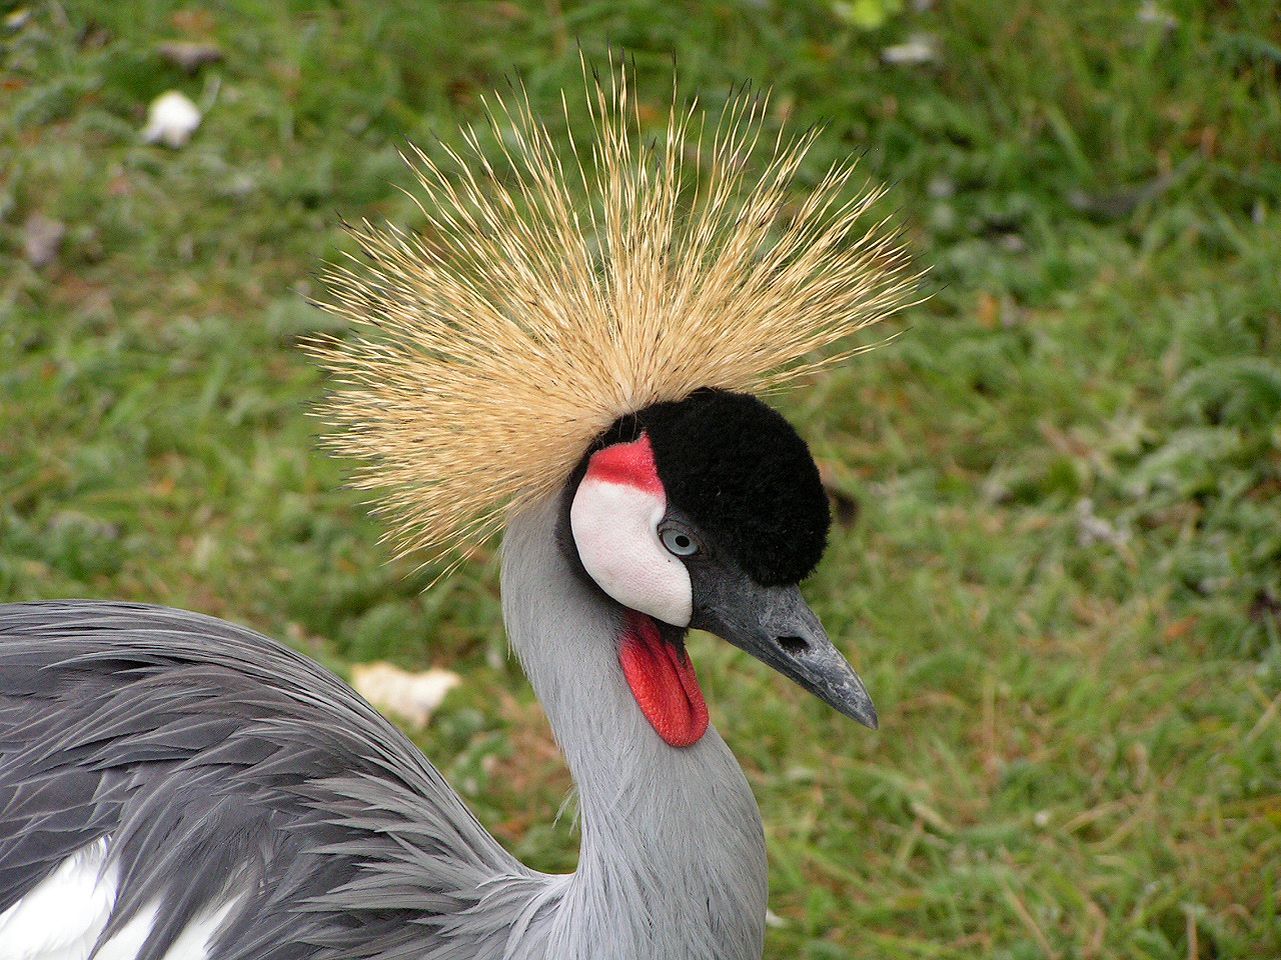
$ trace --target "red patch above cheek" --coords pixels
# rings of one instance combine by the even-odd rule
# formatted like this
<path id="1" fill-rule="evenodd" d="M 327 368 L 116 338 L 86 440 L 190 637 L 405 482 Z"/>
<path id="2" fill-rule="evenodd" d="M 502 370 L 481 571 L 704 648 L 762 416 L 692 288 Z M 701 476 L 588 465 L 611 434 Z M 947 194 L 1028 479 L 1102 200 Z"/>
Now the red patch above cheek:
<path id="1" fill-rule="evenodd" d="M 601 450 L 591 456 L 586 476 L 595 480 L 631 486 L 650 493 L 663 494 L 664 490 L 657 472 L 652 446 L 647 435 L 643 434 L 634 442 L 614 444 Z"/>

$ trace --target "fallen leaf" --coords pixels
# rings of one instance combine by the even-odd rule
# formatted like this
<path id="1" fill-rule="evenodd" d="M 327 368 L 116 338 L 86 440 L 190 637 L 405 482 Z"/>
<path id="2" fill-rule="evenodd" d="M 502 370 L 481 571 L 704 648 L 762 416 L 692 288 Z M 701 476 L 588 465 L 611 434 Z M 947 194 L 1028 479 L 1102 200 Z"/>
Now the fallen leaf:
<path id="1" fill-rule="evenodd" d="M 147 143 L 161 143 L 173 149 L 181 148 L 186 144 L 199 126 L 202 118 L 197 106 L 181 92 L 171 90 L 157 97 L 149 106 L 146 125 L 141 133 Z"/>
<path id="2" fill-rule="evenodd" d="M 29 263 L 38 269 L 53 263 L 57 258 L 67 229 L 63 223 L 37 212 L 30 215 L 24 223 L 23 236 L 24 254 Z"/>
<path id="3" fill-rule="evenodd" d="M 932 34 L 914 34 L 903 43 L 887 46 L 881 52 L 881 61 L 888 65 L 901 66 L 922 66 L 936 63 L 940 58 L 937 40 Z"/>
<path id="4" fill-rule="evenodd" d="M 1189 615 L 1167 625 L 1163 632 L 1163 639 L 1167 642 L 1172 642 L 1183 638 L 1195 627 L 1200 618 L 1194 615 Z"/>
<path id="5" fill-rule="evenodd" d="M 418 728 L 424 728 L 449 691 L 461 683 L 461 678 L 453 672 L 441 669 L 433 669 L 423 672 L 409 672 L 383 661 L 355 665 L 352 669 L 352 686 L 374 706 L 397 716 Z"/>
<path id="6" fill-rule="evenodd" d="M 175 41 L 160 44 L 157 49 L 161 57 L 180 68 L 190 75 L 194 75 L 201 67 L 222 61 L 223 53 L 219 47 L 210 43 Z"/>

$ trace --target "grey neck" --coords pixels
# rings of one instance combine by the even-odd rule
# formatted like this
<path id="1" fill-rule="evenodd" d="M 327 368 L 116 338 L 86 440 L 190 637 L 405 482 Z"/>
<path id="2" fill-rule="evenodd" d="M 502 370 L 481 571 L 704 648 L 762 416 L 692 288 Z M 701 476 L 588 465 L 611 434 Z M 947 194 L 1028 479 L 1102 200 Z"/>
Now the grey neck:
<path id="1" fill-rule="evenodd" d="M 509 523 L 503 550 L 503 602 L 508 634 L 544 707 L 577 785 L 582 821 L 582 840 L 578 870 L 567 882 L 549 931 L 547 956 L 565 960 L 760 960 L 768 879 L 759 810 L 739 766 L 713 726 L 693 747 L 673 749 L 650 728 L 627 686 L 617 657 L 622 609 L 578 577 L 557 543 L 558 501 L 554 498 L 522 512 Z"/>

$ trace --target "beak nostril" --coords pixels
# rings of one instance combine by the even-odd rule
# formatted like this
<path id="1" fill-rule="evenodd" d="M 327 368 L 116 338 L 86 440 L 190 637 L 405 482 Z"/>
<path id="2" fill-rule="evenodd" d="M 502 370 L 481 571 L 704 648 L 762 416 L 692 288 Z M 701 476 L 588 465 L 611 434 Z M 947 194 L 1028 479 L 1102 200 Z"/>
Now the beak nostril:
<path id="1" fill-rule="evenodd" d="M 786 652 L 793 655 L 803 653 L 807 651 L 809 647 L 808 642 L 802 638 L 797 636 L 781 636 L 775 639 L 779 646 Z"/>

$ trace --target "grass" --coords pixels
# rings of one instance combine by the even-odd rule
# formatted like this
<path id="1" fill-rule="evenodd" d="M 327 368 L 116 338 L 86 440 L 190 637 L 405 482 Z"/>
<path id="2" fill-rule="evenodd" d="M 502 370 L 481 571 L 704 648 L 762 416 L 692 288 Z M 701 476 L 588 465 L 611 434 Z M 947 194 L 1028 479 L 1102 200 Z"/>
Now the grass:
<path id="1" fill-rule="evenodd" d="M 1281 72 L 1281 25 L 1274 4 L 1043 2 L 982 3 L 662 2 L 455 3 L 237 0 L 197 8 L 146 0 L 81 1 L 12 10 L 0 45 L 0 598 L 122 597 L 196 608 L 280 635 L 337 669 L 368 659 L 451 665 L 468 679 L 420 742 L 511 849 L 543 869 L 571 869 L 577 840 L 568 824 L 551 825 L 568 782 L 527 686 L 504 652 L 492 555 L 424 593 L 432 572 L 387 561 L 377 527 L 316 445 L 306 410 L 323 386 L 295 342 L 331 322 L 305 304 L 318 261 L 346 248 L 338 217 L 415 221 L 397 149 L 478 117 L 482 94 L 517 74 L 540 106 L 577 80 L 577 45 L 597 59 L 614 43 L 633 54 L 647 103 L 663 104 L 674 54 L 684 85 L 715 105 L 743 78 L 774 85 L 773 118 L 828 125 L 809 177 L 834 155 L 859 151 L 870 175 L 895 182 L 893 200 L 935 296 L 891 325 L 905 335 L 781 402 L 859 515 L 841 527 L 807 593 L 866 678 L 882 713 L 880 733 L 862 731 L 720 642 L 696 637 L 694 650 L 716 721 L 748 770 L 767 822 L 773 882 L 769 958 L 1281 958 Z M 172 87 L 206 107 L 205 124 L 180 152 L 139 142 L 144 105 Z M 24 222 L 36 212 L 67 225 L 57 262 L 37 269 L 23 255 Z M 226 58 L 189 78 L 156 55 L 158 41 L 216 41 Z M 937 38 L 939 61 L 915 68 L 885 65 L 879 51 L 922 31 Z"/>

